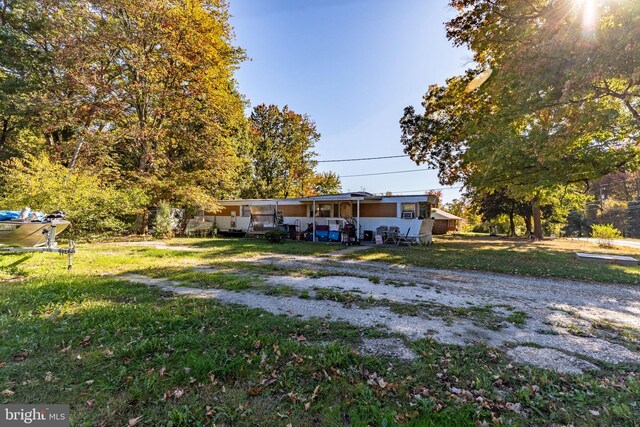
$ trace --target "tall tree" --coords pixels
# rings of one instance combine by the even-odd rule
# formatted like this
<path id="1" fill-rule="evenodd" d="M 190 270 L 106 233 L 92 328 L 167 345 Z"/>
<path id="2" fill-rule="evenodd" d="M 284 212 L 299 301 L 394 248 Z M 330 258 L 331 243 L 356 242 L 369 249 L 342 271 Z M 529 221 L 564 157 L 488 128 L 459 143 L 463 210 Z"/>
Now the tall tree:
<path id="1" fill-rule="evenodd" d="M 570 0 L 452 0 L 451 4 L 459 14 L 447 24 L 447 35 L 456 45 L 469 47 L 473 52 L 477 66 L 463 75 L 449 79 L 445 86 L 432 85 L 424 97 L 425 114 L 417 114 L 412 106 L 407 108 L 401 122 L 404 149 L 418 163 L 427 162 L 440 168 L 440 180 L 445 184 L 462 181 L 469 187 L 490 190 L 505 187 L 513 197 L 531 200 L 536 237 L 542 238 L 540 206 L 561 188 L 598 178 L 610 172 L 636 168 L 640 157 L 636 140 L 640 130 L 638 111 L 640 105 L 640 49 L 638 45 L 640 8 L 639 2 L 611 1 L 606 6 L 597 2 L 577 2 Z M 584 21 L 585 16 L 598 16 L 594 21 Z"/>
<path id="2" fill-rule="evenodd" d="M 261 104 L 255 107 L 250 117 L 250 122 L 254 137 L 253 152 L 251 156 L 253 167 L 253 183 L 244 196 L 257 198 L 292 197 L 298 197 L 308 195 L 315 191 L 316 178 L 314 170 L 316 165 L 314 147 L 320 136 L 316 129 L 316 125 L 308 116 L 295 113 L 286 106 L 281 109 L 277 106 Z"/>
<path id="3" fill-rule="evenodd" d="M 316 173 L 314 177 L 314 185 L 312 190 L 312 194 L 304 194 L 307 195 L 320 195 L 339 194 L 342 190 L 342 185 L 340 177 L 335 173 L 331 171 L 327 172 Z"/>
<path id="4" fill-rule="evenodd" d="M 163 200 L 200 206 L 213 206 L 216 198 L 236 193 L 239 172 L 243 170 L 241 156 L 247 133 L 242 100 L 232 75 L 245 54 L 232 44 L 232 30 L 228 22 L 227 6 L 224 0 L 58 0 L 3 1 L 0 8 L 4 13 L 2 40 L 9 41 L 0 45 L 1 84 L 17 88 L 0 101 L 0 116 L 11 116 L 12 124 L 21 122 L 43 140 L 43 147 L 52 159 L 66 165 L 71 172 L 76 168 L 99 170 L 104 179 L 145 188 L 153 203 Z M 13 112 L 11 105 L 24 105 L 23 111 Z"/>
<path id="5" fill-rule="evenodd" d="M 474 195 L 473 203 L 477 206 L 478 213 L 481 215 L 484 221 L 490 221 L 503 214 L 509 216 L 509 236 L 513 237 L 517 236 L 514 218 L 516 215 L 523 214 L 531 215 L 531 208 L 530 204 L 510 197 L 507 191 L 503 189 L 499 189 L 490 192 L 486 192 Z"/>

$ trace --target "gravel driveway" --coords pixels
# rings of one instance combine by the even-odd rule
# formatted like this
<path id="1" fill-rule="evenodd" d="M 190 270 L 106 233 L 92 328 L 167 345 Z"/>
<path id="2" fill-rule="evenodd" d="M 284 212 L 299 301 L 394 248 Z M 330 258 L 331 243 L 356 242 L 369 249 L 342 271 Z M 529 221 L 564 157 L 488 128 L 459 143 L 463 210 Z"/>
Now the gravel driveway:
<path id="1" fill-rule="evenodd" d="M 480 343 L 503 349 L 514 362 L 531 364 L 568 373 L 578 373 L 586 369 L 597 369 L 598 364 L 640 363 L 638 348 L 640 333 L 640 287 L 514 276 L 488 273 L 429 269 L 410 266 L 348 260 L 333 257 L 271 255 L 252 258 L 236 258 L 235 261 L 274 266 L 292 273 L 263 276 L 265 283 L 273 287 L 286 286 L 296 291 L 298 295 L 276 296 L 254 291 L 202 290 L 181 286 L 168 280 L 135 275 L 125 276 L 128 280 L 158 287 L 168 291 L 263 309 L 273 313 L 308 318 L 316 317 L 349 322 L 363 328 L 380 328 L 413 339 L 430 338 L 442 343 L 460 345 Z M 321 277 L 310 277 L 293 273 L 301 270 L 321 272 Z M 240 266 L 234 274 L 246 274 Z M 332 298 L 321 297 L 331 291 Z M 204 271 L 218 271 L 206 267 Z"/>

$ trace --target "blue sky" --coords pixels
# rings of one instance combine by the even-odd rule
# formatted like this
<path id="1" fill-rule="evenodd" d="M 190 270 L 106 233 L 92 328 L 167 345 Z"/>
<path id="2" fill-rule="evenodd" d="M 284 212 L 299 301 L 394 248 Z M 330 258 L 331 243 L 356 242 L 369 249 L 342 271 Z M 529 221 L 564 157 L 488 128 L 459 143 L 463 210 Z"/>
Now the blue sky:
<path id="1" fill-rule="evenodd" d="M 443 0 L 230 0 L 230 7 L 238 45 L 244 48 L 251 59 L 242 65 L 237 74 L 240 89 L 254 106 L 261 103 L 287 105 L 296 112 L 308 114 L 316 123 L 322 137 L 316 148 L 318 160 L 403 155 L 398 122 L 406 105 L 420 106 L 421 98 L 430 84 L 443 83 L 446 78 L 460 73 L 470 65 L 471 54 L 464 49 L 455 49 L 445 36 L 444 23 L 454 14 Z M 342 176 L 343 190 L 364 190 L 372 192 L 421 192 L 428 189 L 440 188 L 435 171 L 419 171 L 411 173 L 358 177 L 345 176 L 392 171 L 426 169 L 405 158 L 345 163 L 319 163 L 319 170 L 332 170 Z M 444 202 L 458 196 L 457 189 L 443 191 Z"/>

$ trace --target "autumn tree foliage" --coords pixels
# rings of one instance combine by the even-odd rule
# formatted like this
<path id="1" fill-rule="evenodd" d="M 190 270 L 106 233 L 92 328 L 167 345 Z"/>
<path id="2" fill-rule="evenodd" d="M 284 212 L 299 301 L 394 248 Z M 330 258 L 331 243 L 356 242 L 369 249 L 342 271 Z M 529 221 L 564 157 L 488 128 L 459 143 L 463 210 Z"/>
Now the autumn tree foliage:
<path id="1" fill-rule="evenodd" d="M 244 52 L 234 45 L 226 3 L 221 0 L 4 0 L 0 5 L 0 159 L 16 158 L 43 153 L 54 163 L 65 166 L 71 175 L 79 170 L 92 172 L 106 182 L 121 188 L 140 188 L 148 195 L 151 205 L 165 199 L 177 205 L 215 206 L 215 199 L 239 193 L 239 175 L 245 161 L 242 155 L 248 136 L 243 100 L 233 78 L 234 70 L 244 58 Z M 67 180 L 59 184 L 62 191 L 74 191 Z"/>
<path id="2" fill-rule="evenodd" d="M 457 10 L 457 16 L 447 23 L 447 35 L 455 45 L 468 47 L 474 54 L 475 66 L 463 75 L 450 78 L 445 85 L 431 85 L 423 98 L 424 113 L 417 113 L 413 107 L 407 107 L 401 121 L 402 139 L 406 152 L 414 161 L 438 167 L 442 184 L 462 182 L 469 188 L 488 190 L 506 188 L 510 196 L 518 199 L 527 198 L 532 204 L 535 233 L 538 238 L 542 237 L 539 206 L 567 187 L 584 189 L 585 184 L 609 173 L 637 169 L 639 156 L 637 141 L 640 128 L 640 3 L 618 0 L 577 2 L 573 0 L 452 0 L 450 4 Z"/>
<path id="3" fill-rule="evenodd" d="M 250 158 L 251 164 L 251 181 L 243 195 L 248 198 L 284 198 L 308 196 L 320 194 L 332 194 L 340 191 L 341 185 L 339 177 L 334 173 L 317 173 L 314 148 L 320 137 L 315 124 L 307 115 L 297 113 L 286 106 L 281 108 L 276 105 L 261 104 L 255 107 L 249 119 L 252 138 Z"/>

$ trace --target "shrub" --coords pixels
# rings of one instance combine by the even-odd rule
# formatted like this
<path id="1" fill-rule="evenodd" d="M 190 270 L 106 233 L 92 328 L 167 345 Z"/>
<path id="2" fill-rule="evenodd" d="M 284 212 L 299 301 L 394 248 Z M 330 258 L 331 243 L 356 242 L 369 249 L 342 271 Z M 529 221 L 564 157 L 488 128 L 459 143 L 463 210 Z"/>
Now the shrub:
<path id="1" fill-rule="evenodd" d="M 281 230 L 273 230 L 266 233 L 265 234 L 265 238 L 269 241 L 273 243 L 282 243 L 282 242 L 286 237 L 287 233 Z"/>
<path id="2" fill-rule="evenodd" d="M 155 216 L 154 233 L 154 237 L 160 239 L 173 237 L 173 222 L 171 216 L 171 207 L 169 203 L 165 201 L 163 201 L 158 204 L 157 210 Z"/>
<path id="3" fill-rule="evenodd" d="M 13 159 L 2 166 L 3 184 L 0 188 L 0 209 L 19 210 L 28 206 L 34 211 L 51 212 L 57 210 L 64 210 L 72 224 L 71 234 L 75 236 L 90 237 L 98 235 L 119 235 L 132 231 L 135 225 L 135 215 L 141 211 L 148 201 L 143 191 L 135 188 L 122 189 L 111 183 L 106 182 L 97 174 L 90 171 L 78 170 L 71 173 L 65 166 L 51 162 L 48 157 L 42 155 L 37 157 L 31 156 L 24 159 Z"/>
<path id="4" fill-rule="evenodd" d="M 614 239 L 620 238 L 622 236 L 620 231 L 618 230 L 610 224 L 601 224 L 603 225 L 594 224 L 591 228 L 591 236 L 596 239 L 598 244 L 603 247 L 611 247 Z"/>

